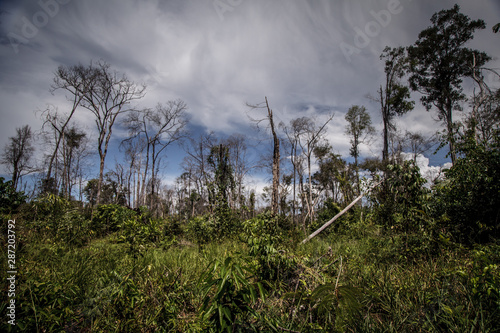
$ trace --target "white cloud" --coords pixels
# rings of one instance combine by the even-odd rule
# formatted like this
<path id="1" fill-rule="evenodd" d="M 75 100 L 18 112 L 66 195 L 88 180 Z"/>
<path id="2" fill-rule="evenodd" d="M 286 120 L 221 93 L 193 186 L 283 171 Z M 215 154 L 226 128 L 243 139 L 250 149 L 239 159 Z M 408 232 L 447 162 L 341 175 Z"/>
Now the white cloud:
<path id="1" fill-rule="evenodd" d="M 432 185 L 435 180 L 443 177 L 443 170 L 451 168 L 452 164 L 448 162 L 440 166 L 429 166 L 429 159 L 421 154 L 417 154 L 416 159 L 416 164 L 420 169 L 421 176 L 428 180 L 427 186 Z M 403 160 L 413 160 L 415 154 L 409 153 L 402 153 Z"/>

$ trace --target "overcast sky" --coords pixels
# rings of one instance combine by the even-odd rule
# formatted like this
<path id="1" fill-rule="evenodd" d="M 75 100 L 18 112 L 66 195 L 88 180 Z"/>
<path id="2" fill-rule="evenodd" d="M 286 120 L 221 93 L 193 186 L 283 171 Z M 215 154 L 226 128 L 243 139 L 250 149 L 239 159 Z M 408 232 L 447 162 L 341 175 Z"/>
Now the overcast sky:
<path id="1" fill-rule="evenodd" d="M 66 107 L 64 96 L 58 93 L 51 95 L 49 90 L 56 68 L 60 65 L 89 64 L 91 60 L 103 59 L 136 82 L 147 84 L 147 96 L 139 102 L 139 107 L 152 107 L 159 102 L 180 98 L 188 104 L 193 134 L 202 131 L 214 131 L 222 136 L 239 132 L 255 138 L 258 134 L 251 128 L 246 103 L 260 103 L 267 96 L 278 122 L 304 116 L 315 116 L 320 120 L 333 111 L 335 115 L 328 129 L 328 137 L 333 148 L 344 156 L 348 156 L 349 140 L 344 133 L 345 124 L 344 116 L 351 105 L 364 105 L 370 113 L 377 131 L 382 132 L 378 105 L 366 98 L 367 94 L 375 94 L 384 77 L 383 68 L 379 55 L 385 46 L 407 46 L 414 43 L 420 31 L 429 26 L 431 14 L 459 3 L 462 12 L 472 19 L 484 19 L 488 28 L 477 33 L 470 46 L 485 51 L 494 58 L 489 67 L 500 68 L 500 34 L 492 33 L 491 27 L 500 21 L 500 0 L 461 1 L 409 0 L 371 0 L 365 1 L 331 0 L 185 0 L 181 1 L 95 0 L 12 0 L 0 2 L 0 101 L 0 146 L 1 150 L 17 128 L 29 123 L 35 131 L 41 127 L 41 121 L 34 111 L 45 109 L 49 103 L 64 111 Z M 415 111 L 398 120 L 402 128 L 430 135 L 441 126 L 432 119 L 436 112 L 426 112 L 417 100 Z M 364 156 L 381 156 L 381 135 L 362 151 Z M 178 175 L 179 156 L 173 152 L 168 153 L 171 157 L 166 175 L 173 177 Z M 90 132 L 95 126 L 89 113 L 82 110 L 77 116 L 78 122 Z M 441 157 L 434 157 L 428 153 L 432 166 L 447 162 Z M 125 132 L 117 130 L 114 142 L 121 140 Z M 111 169 L 114 163 L 110 157 L 106 166 Z"/>

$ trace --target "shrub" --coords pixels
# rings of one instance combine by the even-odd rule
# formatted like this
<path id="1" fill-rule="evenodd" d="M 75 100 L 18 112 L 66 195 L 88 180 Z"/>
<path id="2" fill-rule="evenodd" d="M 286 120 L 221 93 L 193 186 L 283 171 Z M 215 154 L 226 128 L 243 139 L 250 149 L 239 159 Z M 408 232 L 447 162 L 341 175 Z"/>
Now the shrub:
<path id="1" fill-rule="evenodd" d="M 235 236 L 238 224 L 235 216 L 230 212 L 223 214 L 208 214 L 191 218 L 188 223 L 188 234 L 193 241 L 202 245 L 212 241 L 220 242 L 225 239 Z"/>
<path id="2" fill-rule="evenodd" d="M 318 229 L 325 223 L 331 219 L 337 214 L 341 211 L 341 210 L 337 203 L 334 202 L 332 198 L 327 198 L 324 202 L 322 207 L 318 210 L 317 214 L 317 218 L 310 226 L 310 231 L 314 231 Z M 330 226 L 322 232 L 322 236 L 326 236 L 332 232 L 341 230 L 344 223 L 345 216 L 337 219 L 334 224 Z"/>
<path id="3" fill-rule="evenodd" d="M 500 312 L 500 246 L 496 245 L 491 245 L 489 246 L 478 246 L 472 251 L 473 255 L 472 262 L 472 271 L 467 274 L 463 274 L 464 279 L 468 279 L 469 285 L 475 298 L 478 303 L 482 304 L 483 310 L 495 313 Z"/>
<path id="4" fill-rule="evenodd" d="M 374 189 L 369 197 L 374 205 L 375 211 L 374 215 L 376 222 L 384 227 L 386 231 L 390 230 L 403 233 L 419 232 L 427 227 L 427 205 L 429 197 L 429 190 L 422 186 L 427 182 L 421 175 L 418 166 L 415 165 L 413 161 L 406 161 L 401 165 L 388 165 L 385 179 L 381 186 Z"/>
<path id="5" fill-rule="evenodd" d="M 183 235 L 184 231 L 184 229 L 180 222 L 180 220 L 175 218 L 167 218 L 165 222 L 164 229 L 164 236 L 168 238 L 175 237 Z"/>
<path id="6" fill-rule="evenodd" d="M 70 245 L 83 246 L 87 244 L 91 237 L 90 226 L 90 221 L 84 218 L 80 211 L 76 209 L 74 209 L 66 212 L 62 217 L 59 224 L 59 228 L 57 236 L 57 239 L 62 241 Z"/>
<path id="7" fill-rule="evenodd" d="M 164 239 L 163 220 L 150 218 L 145 221 L 142 219 L 133 217 L 126 220 L 120 225 L 121 231 L 120 240 L 126 242 L 130 245 L 129 251 L 135 258 L 142 250 L 151 245 L 159 245 Z"/>
<path id="8" fill-rule="evenodd" d="M 39 239 L 40 233 L 51 237 L 55 240 L 64 242 L 70 245 L 83 246 L 89 241 L 91 234 L 89 221 L 85 218 L 80 209 L 71 202 L 64 198 L 53 194 L 46 193 L 34 200 L 22 210 L 24 220 L 27 220 L 26 225 L 34 231 Z"/>
<path id="9" fill-rule="evenodd" d="M 50 220 L 48 219 L 56 220 L 65 214 L 68 210 L 72 208 L 71 203 L 63 197 L 58 196 L 54 194 L 45 194 L 35 199 L 32 203 L 32 211 L 34 215 L 34 219 L 39 220 Z"/>
<path id="10" fill-rule="evenodd" d="M 261 280 L 265 280 L 279 282 L 279 281 L 291 278 L 294 273 L 296 266 L 293 257 L 287 256 L 287 252 L 284 248 L 284 244 L 283 240 L 285 239 L 283 231 L 280 227 L 280 217 L 267 212 L 243 223 L 243 236 L 249 248 L 248 253 L 250 257 L 256 263 L 256 270 Z"/>
<path id="11" fill-rule="evenodd" d="M 20 205 L 26 202 L 27 197 L 23 192 L 19 192 L 14 189 L 12 185 L 12 181 L 5 182 L 3 177 L 0 177 L 0 214 L 9 214 L 15 212 Z"/>
<path id="12" fill-rule="evenodd" d="M 361 291 L 351 286 L 340 285 L 336 282 L 334 283 L 328 283 L 319 285 L 312 290 L 308 290 L 291 293 L 286 294 L 286 298 L 291 300 L 293 311 L 298 314 L 296 320 L 311 331 L 346 332 L 353 322 L 359 322 L 362 305 L 360 301 L 362 297 Z"/>
<path id="13" fill-rule="evenodd" d="M 464 156 L 458 159 L 452 167 L 446 171 L 446 180 L 436 187 L 435 204 L 435 212 L 437 216 L 444 215 L 440 219 L 442 228 L 448 232 L 458 241 L 463 243 L 484 242 L 498 237 L 500 232 L 500 152 L 499 146 L 488 147 L 476 145 L 474 141 L 469 141 L 461 147 Z"/>
<path id="14" fill-rule="evenodd" d="M 112 232 L 118 231 L 122 223 L 128 220 L 132 219 L 136 217 L 136 213 L 132 210 L 126 207 L 114 204 L 105 204 L 103 205 L 99 205 L 92 219 L 91 225 L 91 229 L 99 235 L 103 235 Z"/>
<path id="15" fill-rule="evenodd" d="M 241 266 L 236 263 L 231 257 L 227 257 L 223 263 L 216 262 L 202 275 L 199 281 L 200 288 L 203 293 L 201 311 L 202 319 L 208 322 L 211 328 L 218 332 L 226 331 L 229 332 L 234 332 L 236 327 L 239 331 L 245 329 L 250 329 L 255 330 L 249 318 L 258 316 L 256 312 L 252 306 L 256 303 L 259 298 L 264 298 L 265 293 L 260 283 L 252 284 Z"/>
<path id="16" fill-rule="evenodd" d="M 33 220 L 36 231 L 45 233 L 48 232 L 52 234 L 52 236 L 58 236 L 59 228 L 63 228 L 62 224 L 64 215 L 72 209 L 71 203 L 67 200 L 54 194 L 45 194 L 31 201 L 27 218 Z"/>
<path id="17" fill-rule="evenodd" d="M 215 233 L 215 228 L 213 220 L 210 214 L 206 214 L 208 215 L 198 216 L 194 217 L 189 220 L 187 228 L 187 232 L 190 239 L 198 244 L 203 245 L 210 242 L 212 240 Z"/>

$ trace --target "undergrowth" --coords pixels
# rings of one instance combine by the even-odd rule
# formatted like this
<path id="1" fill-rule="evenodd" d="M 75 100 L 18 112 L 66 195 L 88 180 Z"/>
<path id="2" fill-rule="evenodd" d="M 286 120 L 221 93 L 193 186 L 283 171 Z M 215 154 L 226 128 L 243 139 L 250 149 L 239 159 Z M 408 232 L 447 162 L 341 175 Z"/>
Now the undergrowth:
<path id="1" fill-rule="evenodd" d="M 143 214 L 138 218 L 130 217 L 119 225 L 109 219 L 102 223 L 101 237 L 90 237 L 92 228 L 83 242 L 68 242 L 66 237 L 75 238 L 58 225 L 57 233 L 45 231 L 38 238 L 28 222 L 19 221 L 18 241 L 21 245 L 17 255 L 19 273 L 16 288 L 16 328 L 2 320 L 0 331 L 50 332 L 54 331 L 77 332 L 117 331 L 122 332 L 349 332 L 499 332 L 500 312 L 500 245 L 495 243 L 467 247 L 453 243 L 449 239 L 424 240 L 416 234 L 380 232 L 380 228 L 366 224 L 361 238 L 359 233 L 331 233 L 300 246 L 295 233 L 276 217 L 265 215 L 244 222 L 238 235 L 213 242 L 195 242 L 186 225 L 176 226 L 174 235 L 171 221 L 155 220 Z M 2 281 L 6 281 L 6 262 L 1 262 Z M 2 318 L 6 318 L 6 302 L 0 304 Z M 97 225 L 79 221 L 80 227 Z"/>

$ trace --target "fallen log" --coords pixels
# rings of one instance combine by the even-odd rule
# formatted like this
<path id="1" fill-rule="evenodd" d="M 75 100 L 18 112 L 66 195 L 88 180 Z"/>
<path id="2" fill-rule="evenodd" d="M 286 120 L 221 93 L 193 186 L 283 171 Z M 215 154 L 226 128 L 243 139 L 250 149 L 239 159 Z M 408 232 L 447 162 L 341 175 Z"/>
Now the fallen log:
<path id="1" fill-rule="evenodd" d="M 303 244 L 304 244 L 313 238 L 320 233 L 336 220 L 349 210 L 351 208 L 360 200 L 370 191 L 375 187 L 382 183 L 380 182 L 371 187 L 366 191 L 361 193 L 358 197 L 345 208 L 331 219 L 301 242 Z"/>

